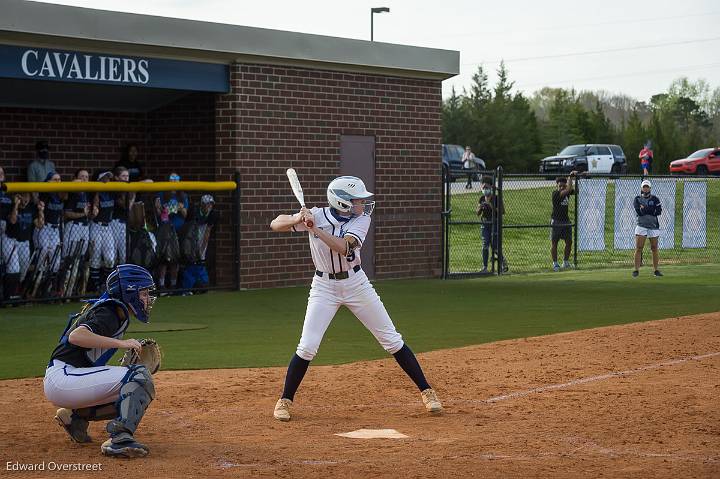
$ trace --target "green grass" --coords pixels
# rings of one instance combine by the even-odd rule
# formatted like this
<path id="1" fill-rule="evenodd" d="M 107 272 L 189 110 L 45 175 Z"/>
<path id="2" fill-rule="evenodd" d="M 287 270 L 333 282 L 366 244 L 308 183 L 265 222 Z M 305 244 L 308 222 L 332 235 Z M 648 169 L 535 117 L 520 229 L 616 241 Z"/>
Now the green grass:
<path id="1" fill-rule="evenodd" d="M 535 274 L 448 281 L 436 280 L 387 281 L 376 283 L 376 287 L 399 330 L 413 349 L 418 352 L 595 327 L 720 310 L 720 297 L 711 278 L 720 277 L 720 266 L 667 267 L 665 278 L 650 278 L 647 267 L 640 278 L 632 279 L 628 270 L 574 271 L 555 274 Z M 180 369 L 285 366 L 294 351 L 301 331 L 308 287 L 292 288 L 209 294 L 189 297 L 161 298 L 156 304 L 151 325 L 163 330 L 185 324 L 207 325 L 203 329 L 132 334 L 125 337 L 155 337 L 165 349 L 165 369 Z M 41 375 L 66 321 L 67 314 L 78 307 L 69 305 L 37 305 L 0 310 L 0 379 Z M 387 357 L 372 337 L 348 311 L 342 309 L 329 328 L 315 363 L 330 364 Z"/>
<path id="2" fill-rule="evenodd" d="M 678 181 L 676 190 L 675 227 L 675 248 L 660 250 L 661 264 L 699 264 L 716 262 L 720 256 L 720 181 L 708 180 L 707 227 L 707 248 L 697 249 L 682 249 L 682 204 L 684 181 Z M 506 227 L 503 231 L 503 249 L 510 266 L 510 272 L 535 272 L 548 270 L 551 266 L 550 251 L 550 227 L 516 229 Z M 539 186 L 534 188 L 504 191 L 505 214 L 504 225 L 549 225 L 552 207 L 551 198 L 553 187 Z M 615 267 L 630 267 L 633 260 L 633 250 L 614 250 L 614 218 L 615 186 L 610 182 L 606 194 L 605 237 L 606 250 L 596 252 L 578 252 L 578 267 L 585 269 Z M 450 272 L 478 272 L 482 267 L 481 247 L 482 241 L 480 225 L 450 225 Z M 477 189 L 470 193 L 453 194 L 451 202 L 452 213 L 450 221 L 478 221 L 475 212 L 480 193 Z M 570 203 L 570 219 L 574 217 L 574 196 Z M 531 184 L 544 185 L 541 179 L 527 179 Z M 650 263 L 650 249 L 646 248 L 646 263 Z M 560 248 L 565 245 L 561 241 Z"/>

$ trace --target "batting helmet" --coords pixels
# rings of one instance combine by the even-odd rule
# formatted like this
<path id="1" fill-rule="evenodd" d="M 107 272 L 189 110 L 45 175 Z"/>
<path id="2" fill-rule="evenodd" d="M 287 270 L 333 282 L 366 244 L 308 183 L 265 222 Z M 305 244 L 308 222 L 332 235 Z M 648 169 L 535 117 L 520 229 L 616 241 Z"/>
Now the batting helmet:
<path id="1" fill-rule="evenodd" d="M 339 211 L 344 212 L 350 212 L 353 206 L 352 200 L 359 199 L 363 200 L 363 214 L 370 215 L 374 209 L 375 201 L 366 199 L 372 197 L 374 193 L 369 192 L 360 178 L 352 176 L 341 176 L 331 181 L 327 189 L 327 196 L 329 205 Z"/>

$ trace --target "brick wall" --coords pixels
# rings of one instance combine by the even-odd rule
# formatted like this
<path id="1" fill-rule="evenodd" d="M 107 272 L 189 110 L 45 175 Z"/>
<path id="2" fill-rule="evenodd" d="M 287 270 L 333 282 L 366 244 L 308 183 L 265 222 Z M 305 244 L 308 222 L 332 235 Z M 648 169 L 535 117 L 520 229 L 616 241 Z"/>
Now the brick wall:
<path id="1" fill-rule="evenodd" d="M 441 273 L 441 246 L 440 123 L 441 89 L 439 81 L 414 80 L 382 76 L 256 65 L 234 65 L 231 70 L 232 93 L 218 98 L 216 105 L 217 170 L 225 174 L 237 169 L 241 175 L 242 204 L 241 223 L 241 280 L 244 287 L 269 287 L 307 283 L 313 269 L 304 234 L 274 234 L 269 229 L 269 223 L 278 213 L 296 211 L 298 207 L 286 180 L 285 169 L 292 166 L 299 172 L 308 205 L 326 205 L 325 189 L 328 182 L 339 173 L 340 135 L 376 136 L 376 209 L 374 215 L 376 238 L 376 277 L 434 277 Z"/>
<path id="2" fill-rule="evenodd" d="M 145 143 L 145 114 L 138 113 L 50 110 L 0 107 L 0 166 L 4 166 L 8 181 L 26 181 L 27 166 L 35 157 L 35 143 L 39 138 L 48 140 L 50 147 L 50 157 L 65 180 L 69 180 L 73 172 L 79 168 L 90 168 L 92 174 L 111 168 L 121 157 L 124 145 L 128 143 L 137 143 L 142 153 Z"/>
<path id="3" fill-rule="evenodd" d="M 24 169 L 33 157 L 36 138 L 47 138 L 51 145 L 51 156 L 64 176 L 82 166 L 95 170 L 110 167 L 120 156 L 124 144 L 137 143 L 149 175 L 161 180 L 173 169 L 186 179 L 229 180 L 237 170 L 241 176 L 241 255 L 235 257 L 231 193 L 214 194 L 224 222 L 217 229 L 212 250 L 217 260 L 217 283 L 231 285 L 238 261 L 243 288 L 255 288 L 307 284 L 313 270 L 305 234 L 272 234 L 268 223 L 280 212 L 295 212 L 298 207 L 285 177 L 285 169 L 292 166 L 299 172 L 308 205 L 324 206 L 326 184 L 339 173 L 340 136 L 345 135 L 375 136 L 376 146 L 375 270 L 377 278 L 436 277 L 441 273 L 441 244 L 440 123 L 441 87 L 438 81 L 247 64 L 231 66 L 231 93 L 223 95 L 193 93 L 150 113 L 116 113 L 0 108 L 0 165 L 5 166 L 10 180 L 24 180 Z"/>

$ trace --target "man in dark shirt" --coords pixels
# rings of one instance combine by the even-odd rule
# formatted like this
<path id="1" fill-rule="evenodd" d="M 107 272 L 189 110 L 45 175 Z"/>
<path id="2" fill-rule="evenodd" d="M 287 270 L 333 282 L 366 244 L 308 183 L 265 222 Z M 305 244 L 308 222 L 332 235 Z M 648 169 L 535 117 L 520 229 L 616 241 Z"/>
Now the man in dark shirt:
<path id="1" fill-rule="evenodd" d="M 569 259 L 572 247 L 572 225 L 569 218 L 569 197 L 574 194 L 574 187 L 573 182 L 577 173 L 573 170 L 567 178 L 559 177 L 556 180 L 556 189 L 552 194 L 552 204 L 553 206 L 551 220 L 551 253 L 554 271 L 560 271 L 557 250 L 558 244 L 561 239 L 565 242 L 562 268 L 570 268 Z"/>
<path id="2" fill-rule="evenodd" d="M 488 273 L 488 267 L 490 247 L 492 246 L 493 251 L 497 251 L 497 217 L 505 213 L 504 206 L 493 192 L 493 182 L 491 178 L 487 177 L 482 177 L 481 194 L 476 213 L 481 217 L 482 225 L 482 235 L 483 241 L 482 248 L 483 266 L 482 273 Z M 504 273 L 508 271 L 508 266 L 504 257 L 498 259 Z"/>
<path id="3" fill-rule="evenodd" d="M 116 247 L 111 225 L 115 208 L 115 192 L 96 192 L 93 201 L 94 208 L 97 212 L 90 226 L 90 242 L 91 246 L 90 261 L 90 278 L 89 287 L 91 291 L 98 291 L 110 271 L 114 267 L 116 258 Z M 112 172 L 106 171 L 99 174 L 97 178 L 98 182 L 107 183 L 113 178 Z"/>
<path id="4" fill-rule="evenodd" d="M 110 420 L 105 428 L 111 437 L 100 446 L 102 454 L 115 457 L 145 457 L 149 452 L 149 448 L 135 440 L 134 434 L 150 403 L 155 397 L 153 377 L 144 365 L 112 366 L 106 365 L 117 349 L 133 349 L 140 353 L 142 347 L 136 339 L 122 339 L 129 325 L 131 315 L 147 324 L 155 300 L 153 279 L 148 271 L 140 266 L 125 264 L 117 267 L 108 277 L 107 290 L 101 297 L 86 304 L 81 312 L 71 317 L 52 354 L 44 377 L 44 392 L 48 400 L 58 407 L 55 418 L 74 442 L 87 443 L 92 441 L 87 431 L 89 421 Z"/>

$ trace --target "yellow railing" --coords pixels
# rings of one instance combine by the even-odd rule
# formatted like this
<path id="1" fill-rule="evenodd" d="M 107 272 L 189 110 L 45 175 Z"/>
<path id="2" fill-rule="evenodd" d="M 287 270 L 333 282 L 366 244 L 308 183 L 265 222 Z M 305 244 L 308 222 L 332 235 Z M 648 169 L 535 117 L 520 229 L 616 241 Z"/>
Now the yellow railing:
<path id="1" fill-rule="evenodd" d="M 233 181 L 221 181 L 217 182 L 207 181 L 150 182 L 134 182 L 130 183 L 120 182 L 71 182 L 12 182 L 0 184 L 2 190 L 8 193 L 41 192 L 45 193 L 70 192 L 152 192 L 175 191 L 219 191 L 236 190 L 237 184 Z"/>

